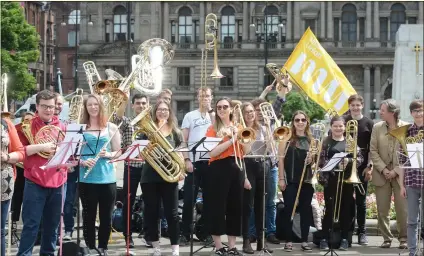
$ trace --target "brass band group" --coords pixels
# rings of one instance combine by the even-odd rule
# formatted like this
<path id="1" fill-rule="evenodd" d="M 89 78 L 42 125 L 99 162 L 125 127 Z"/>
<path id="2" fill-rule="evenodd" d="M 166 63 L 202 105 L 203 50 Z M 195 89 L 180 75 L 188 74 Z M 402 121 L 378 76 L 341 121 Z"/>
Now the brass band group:
<path id="1" fill-rule="evenodd" d="M 362 96 L 352 93 L 347 101 L 349 111 L 342 116 L 329 111 L 329 125 L 312 121 L 304 109 L 295 110 L 290 120 L 284 120 L 280 113 L 286 102 L 286 96 L 296 84 L 289 75 L 278 69 L 274 72 L 275 84 L 269 85 L 258 98 L 244 102 L 226 97 L 216 99 L 207 84 L 208 74 L 202 70 L 202 83 L 197 90 L 198 108 L 186 114 L 180 128 L 172 106 L 172 91 L 161 87 L 162 67 L 171 61 L 174 53 L 170 44 L 163 39 L 151 39 L 143 43 L 134 57 L 132 73 L 125 77 L 107 69 L 108 79 L 102 80 L 93 62 L 85 62 L 84 66 L 91 92 L 84 95 L 80 89 L 70 103 L 69 120 L 58 120 L 64 97 L 47 90 L 39 92 L 36 97 L 36 113 L 26 113 L 20 125 L 13 126 L 6 110 L 2 112 L 1 155 L 1 206 L 2 256 L 5 255 L 5 225 L 9 215 L 9 235 L 22 214 L 23 223 L 17 256 L 31 255 L 38 236 L 40 244 L 40 255 L 54 255 L 57 247 L 74 238 L 74 203 L 81 201 L 84 246 L 93 254 L 108 255 L 110 237 L 112 232 L 112 218 L 117 196 L 117 172 L 124 171 L 123 233 L 128 250 L 134 247 L 130 217 L 139 184 L 142 192 L 144 238 L 152 255 L 161 255 L 161 219 L 165 219 L 173 256 L 180 255 L 179 246 L 187 246 L 191 240 L 195 202 L 200 187 L 203 199 L 203 215 L 207 240 L 212 241 L 215 255 L 229 255 L 254 254 L 251 243 L 256 243 L 256 250 L 273 253 L 266 243 L 280 244 L 275 231 L 279 228 L 285 230 L 283 251 L 288 252 L 299 250 L 310 252 L 314 250 L 309 240 L 310 227 L 314 225 L 312 203 L 318 183 L 324 187 L 325 208 L 318 246 L 320 250 L 338 249 L 347 251 L 351 245 L 352 233 L 357 225 L 358 244 L 368 245 L 366 227 L 366 198 L 369 181 L 375 185 L 379 226 L 383 237 L 381 248 L 389 248 L 394 238 L 390 230 L 389 213 L 393 195 L 397 219 L 399 249 L 408 249 L 411 255 L 416 255 L 423 176 L 421 168 L 407 168 L 409 159 L 406 144 L 423 142 L 423 99 L 411 101 L 409 110 L 415 123 L 409 124 L 399 119 L 400 108 L 393 99 L 384 100 L 380 106 L 381 121 L 375 123 L 361 113 L 364 105 Z M 72 167 L 42 168 L 63 146 L 62 141 L 71 123 L 86 125 L 81 153 L 71 156 Z M 149 141 L 138 157 L 125 162 L 124 170 L 118 170 L 112 161 L 120 156 L 137 140 Z M 195 154 L 180 149 L 192 147 L 205 137 L 220 141 L 208 152 Z M 214 65 L 213 78 L 221 78 L 216 59 L 216 30 L 208 30 L 206 38 L 212 38 L 205 51 L 214 50 Z M 300 248 L 294 247 L 293 220 L 298 212 L 300 219 Z M 280 226 L 276 227 L 276 198 L 279 189 L 284 203 Z M 183 182 L 184 202 L 181 222 L 178 214 L 179 200 L 179 185 Z M 346 153 L 330 171 L 322 171 L 328 162 L 340 153 Z M 265 98 L 271 90 L 276 90 L 276 99 L 269 103 Z M 244 240 L 240 252 L 236 245 L 236 238 L 241 236 Z M 134 115 L 124 112 L 128 103 Z M 229 238 L 225 245 L 221 239 L 224 234 Z M 338 233 L 341 239 L 333 239 L 333 233 Z M 138 91 L 130 97 L 131 88 Z M 206 17 L 212 24 L 215 19 Z"/>

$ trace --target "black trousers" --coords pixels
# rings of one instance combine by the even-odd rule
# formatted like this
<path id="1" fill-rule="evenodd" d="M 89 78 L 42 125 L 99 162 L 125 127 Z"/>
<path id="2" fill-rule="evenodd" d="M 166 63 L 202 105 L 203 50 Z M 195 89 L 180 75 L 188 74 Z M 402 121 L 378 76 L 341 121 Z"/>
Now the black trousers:
<path id="1" fill-rule="evenodd" d="M 132 236 L 132 231 L 131 222 L 132 208 L 134 204 L 138 186 L 140 183 L 142 171 L 142 167 L 139 168 L 130 166 L 130 174 L 129 176 L 130 180 L 128 184 L 128 166 L 126 164 L 124 167 L 123 190 L 124 194 L 125 194 L 123 202 L 123 225 L 124 229 L 123 234 L 126 238 L 127 235 Z M 129 210 L 130 218 L 129 229 L 127 232 L 128 210 L 129 205 Z M 130 201 L 128 202 L 128 186 L 129 184 L 130 193 Z"/>
<path id="2" fill-rule="evenodd" d="M 301 237 L 301 242 L 307 242 L 312 218 L 311 213 L 311 203 L 314 191 L 314 189 L 312 185 L 308 183 L 303 183 L 300 191 L 297 208 L 296 209 L 300 215 Z M 286 233 L 286 242 L 292 242 L 292 229 L 293 223 L 291 220 L 291 216 L 295 202 L 296 197 L 299 186 L 299 183 L 288 183 L 284 192 L 283 191 L 284 207 L 285 207 L 283 220 Z"/>
<path id="3" fill-rule="evenodd" d="M 202 183 L 204 175 L 208 170 L 209 166 L 208 161 L 198 161 L 193 164 L 194 168 L 193 173 L 188 173 L 185 179 L 183 188 L 184 192 L 184 200 L 182 216 L 182 225 L 181 229 L 184 236 L 189 237 L 191 233 L 191 229 L 193 221 L 193 213 L 194 205 L 198 193 L 199 187 L 204 188 Z"/>
<path id="4" fill-rule="evenodd" d="M 358 170 L 358 174 L 362 183 L 362 185 L 365 191 L 365 195 L 362 195 L 359 191 L 357 187 L 355 185 L 354 192 L 355 190 L 356 211 L 356 216 L 358 227 L 358 234 L 361 233 L 365 234 L 366 232 L 365 222 L 366 220 L 366 198 L 368 186 L 368 182 L 364 180 L 364 176 L 362 175 L 363 169 L 362 170 Z M 354 222 L 353 225 L 354 227 Z"/>
<path id="5" fill-rule="evenodd" d="M 255 220 L 256 234 L 258 238 L 262 237 L 263 218 L 264 210 L 263 212 L 264 192 L 265 185 L 264 182 L 264 170 L 262 161 L 258 161 L 255 159 L 249 158 L 245 160 L 247 177 L 250 183 L 252 188 L 250 190 L 244 189 L 243 196 L 243 210 L 242 227 L 242 231 L 243 239 L 249 239 L 249 222 L 251 210 L 253 207 L 255 215 Z"/>
<path id="6" fill-rule="evenodd" d="M 353 190 L 354 192 L 353 184 L 348 184 L 343 182 L 343 187 L 341 195 L 341 201 L 339 219 L 339 223 L 335 224 L 340 228 L 341 236 L 342 239 L 348 239 L 348 235 L 354 220 L 354 212 L 355 202 L 353 196 Z M 335 206 L 337 211 L 339 206 L 335 204 L 336 195 L 338 180 L 338 173 L 335 175 L 330 175 L 328 182 L 328 184 L 324 189 L 325 211 L 322 230 L 325 238 L 329 239 L 330 231 L 331 227 L 332 228 Z M 339 198 L 340 196 L 340 186 L 339 188 Z M 343 180 L 343 177 L 340 178 Z"/>
<path id="7" fill-rule="evenodd" d="M 207 229 L 211 235 L 220 236 L 225 234 L 231 236 L 241 236 L 242 205 L 244 178 L 244 172 L 239 169 L 235 163 L 234 157 L 232 156 L 226 158 L 214 161 L 210 163 L 210 168 L 205 178 L 204 186 L 206 190 L 204 200 L 204 208 L 206 225 Z"/>
<path id="8" fill-rule="evenodd" d="M 23 199 L 24 191 L 25 184 L 24 169 L 19 167 L 16 167 L 16 178 L 14 186 L 14 190 L 12 198 L 11 206 L 12 216 L 12 221 L 19 221 L 20 217 Z"/>
<path id="9" fill-rule="evenodd" d="M 163 202 L 164 213 L 168 223 L 168 231 L 171 243 L 171 245 L 179 245 L 179 233 L 180 229 L 179 227 L 178 204 L 178 183 L 173 183 L 161 182 L 159 183 L 142 183 L 141 185 L 144 202 L 144 211 L 146 234 L 145 239 L 148 241 L 159 241 L 159 228 L 161 201 Z"/>
<path id="10" fill-rule="evenodd" d="M 83 232 L 84 239 L 86 244 L 89 249 L 93 249 L 96 247 L 95 224 L 97 212 L 97 206 L 99 206 L 99 213 L 100 223 L 98 233 L 98 248 L 108 249 L 108 242 L 111 231 L 112 215 L 116 198 L 116 183 L 106 184 L 99 184 L 79 183 L 79 190 L 82 202 Z"/>

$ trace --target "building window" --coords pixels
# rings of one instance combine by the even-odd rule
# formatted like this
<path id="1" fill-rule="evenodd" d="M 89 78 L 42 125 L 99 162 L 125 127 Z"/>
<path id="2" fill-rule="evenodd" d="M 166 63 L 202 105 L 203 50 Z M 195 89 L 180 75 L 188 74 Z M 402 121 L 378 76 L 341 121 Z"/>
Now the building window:
<path id="1" fill-rule="evenodd" d="M 49 65 L 53 64 L 51 62 L 51 54 L 50 49 L 47 49 L 46 56 L 46 60 L 48 65 Z"/>
<path id="2" fill-rule="evenodd" d="M 238 23 L 238 34 L 237 36 L 238 42 L 242 42 L 243 38 L 243 22 L 244 21 L 240 20 L 236 23 Z"/>
<path id="3" fill-rule="evenodd" d="M 232 43 L 234 42 L 235 36 L 235 10 L 231 6 L 227 6 L 222 9 L 221 14 L 221 40 L 224 44 L 224 48 L 232 48 Z"/>
<path id="4" fill-rule="evenodd" d="M 391 41 L 395 41 L 396 35 L 396 33 L 399 28 L 401 24 L 405 24 L 406 23 L 406 19 L 405 6 L 402 4 L 397 3 L 397 4 L 392 5 L 391 9 L 390 18 L 390 39 Z"/>
<path id="5" fill-rule="evenodd" d="M 186 113 L 190 112 L 190 101 L 177 101 L 177 109 L 176 114 L 179 125 L 180 127 L 181 125 L 183 120 Z"/>
<path id="6" fill-rule="evenodd" d="M 228 87 L 233 86 L 233 68 L 231 67 L 221 67 L 220 70 L 222 74 L 224 77 L 220 79 L 220 86 L 224 87 Z"/>
<path id="7" fill-rule="evenodd" d="M 343 6 L 342 11 L 342 41 L 346 42 L 347 41 L 356 41 L 357 39 L 357 18 L 356 7 L 352 4 L 347 4 Z"/>
<path id="8" fill-rule="evenodd" d="M 306 31 L 308 27 L 312 30 L 311 31 L 315 33 L 316 30 L 315 25 L 315 19 L 305 19 L 305 29 L 304 27 L 305 31 Z"/>
<path id="9" fill-rule="evenodd" d="M 365 42 L 365 17 L 364 19 L 363 17 L 359 19 L 359 41 L 363 42 L 364 40 Z"/>
<path id="10" fill-rule="evenodd" d="M 339 25 L 340 19 L 338 18 L 334 18 L 334 26 L 333 30 L 334 40 L 336 41 L 340 41 Z"/>
<path id="11" fill-rule="evenodd" d="M 383 17 L 379 19 L 380 21 L 380 40 L 384 42 L 387 41 L 388 41 L 388 19 L 387 17 Z"/>
<path id="12" fill-rule="evenodd" d="M 131 19 L 131 21 L 130 32 L 131 38 L 134 42 L 134 33 L 135 29 L 134 27 L 135 23 L 135 19 Z"/>
<path id="13" fill-rule="evenodd" d="M 195 42 L 199 42 L 200 28 L 200 26 L 199 21 L 195 21 Z"/>
<path id="14" fill-rule="evenodd" d="M 111 23 L 110 20 L 106 19 L 105 22 L 105 42 L 110 42 L 111 27 Z"/>
<path id="15" fill-rule="evenodd" d="M 57 34 L 56 28 L 57 30 L 56 24 L 53 24 L 53 38 L 52 38 L 55 42 L 56 38 L 56 32 Z"/>
<path id="16" fill-rule="evenodd" d="M 283 26 L 281 30 L 281 42 L 286 42 L 286 20 L 283 20 L 282 22 Z"/>
<path id="17" fill-rule="evenodd" d="M 79 43 L 79 30 L 77 34 L 74 32 L 76 31 L 69 31 L 68 34 L 68 46 L 73 47 L 75 46 L 75 39 L 77 39 L 77 43 Z M 75 38 L 76 36 L 77 35 L 77 38 Z"/>
<path id="18" fill-rule="evenodd" d="M 179 43 L 183 45 L 188 48 L 189 47 L 191 42 L 192 42 L 192 13 L 190 8 L 186 7 L 182 7 L 178 12 L 179 16 L 178 25 L 179 25 L 178 30 L 179 39 Z"/>
<path id="19" fill-rule="evenodd" d="M 35 27 L 36 21 L 36 14 L 34 10 L 32 10 L 32 25 L 34 25 Z"/>
<path id="20" fill-rule="evenodd" d="M 176 41 L 176 26 L 175 21 L 171 21 L 171 43 L 175 43 Z"/>
<path id="21" fill-rule="evenodd" d="M 126 38 L 127 32 L 127 19 L 126 8 L 120 5 L 115 8 L 113 13 L 114 13 L 113 19 L 114 27 L 114 41 L 124 41 L 128 38 Z"/>
<path id="22" fill-rule="evenodd" d="M 266 28 L 265 28 L 267 35 L 268 41 L 275 42 L 277 42 L 278 31 L 279 27 L 279 23 L 278 8 L 272 5 L 273 6 L 267 6 L 265 9 L 265 20 Z"/>
<path id="23" fill-rule="evenodd" d="M 80 10 L 73 10 L 69 15 L 68 20 L 68 24 L 74 25 L 76 24 L 80 24 L 81 14 L 80 15 Z"/>
<path id="24" fill-rule="evenodd" d="M 415 17 L 408 17 L 408 24 L 417 24 L 417 18 Z"/>
<path id="25" fill-rule="evenodd" d="M 179 86 L 190 86 L 190 68 L 188 67 L 179 67 L 178 69 L 177 67 L 178 85 Z"/>

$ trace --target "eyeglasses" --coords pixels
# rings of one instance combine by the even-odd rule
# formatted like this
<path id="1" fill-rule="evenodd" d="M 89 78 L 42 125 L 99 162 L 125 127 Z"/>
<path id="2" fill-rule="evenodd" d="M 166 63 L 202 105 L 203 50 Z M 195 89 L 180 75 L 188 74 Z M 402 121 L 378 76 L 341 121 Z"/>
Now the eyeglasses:
<path id="1" fill-rule="evenodd" d="M 217 110 L 227 110 L 229 107 L 229 105 L 219 105 L 221 106 L 217 106 Z"/>
<path id="2" fill-rule="evenodd" d="M 148 103 L 146 102 L 140 102 L 141 105 L 146 105 Z"/>
<path id="3" fill-rule="evenodd" d="M 308 121 L 307 120 L 306 118 L 301 118 L 303 119 L 294 119 L 295 122 L 298 123 L 301 121 L 304 123 Z"/>
<path id="4" fill-rule="evenodd" d="M 158 112 L 166 113 L 169 112 L 169 109 L 163 108 L 158 108 L 157 111 Z"/>
<path id="5" fill-rule="evenodd" d="M 55 109 L 55 105 L 50 105 L 40 104 L 42 105 L 38 105 L 44 110 L 54 110 Z"/>
<path id="6" fill-rule="evenodd" d="M 411 111 L 414 113 L 417 114 L 422 114 L 424 111 L 423 109 L 415 109 Z"/>

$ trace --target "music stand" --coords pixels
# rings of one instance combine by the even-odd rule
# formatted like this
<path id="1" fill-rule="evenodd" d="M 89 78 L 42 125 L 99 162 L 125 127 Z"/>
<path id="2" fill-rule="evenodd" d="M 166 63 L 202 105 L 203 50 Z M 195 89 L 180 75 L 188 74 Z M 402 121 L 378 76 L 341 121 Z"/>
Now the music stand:
<path id="1" fill-rule="evenodd" d="M 398 158 L 403 157 L 407 159 L 405 163 L 399 165 L 400 168 L 407 169 L 417 169 L 421 172 L 424 172 L 423 159 L 424 161 L 423 152 L 423 143 L 406 144 L 407 153 L 403 153 L 403 151 L 399 152 L 399 151 L 395 152 L 398 154 Z M 423 209 L 422 204 L 420 207 L 420 219 L 418 224 L 418 228 L 417 232 L 418 238 L 416 249 L 413 255 L 418 255 L 421 249 L 421 234 L 423 227 L 422 228 L 423 222 Z M 423 203 L 423 189 L 421 189 L 421 204 Z"/>
<path id="2" fill-rule="evenodd" d="M 201 159 L 208 160 L 208 158 L 202 158 L 208 153 L 219 144 L 222 140 L 222 138 L 204 137 L 197 142 L 194 142 L 186 147 L 176 149 L 175 151 L 180 152 L 188 152 L 192 153 L 193 159 L 195 161 L 197 153 L 204 153 L 199 155 L 199 160 Z M 195 221 L 192 213 L 190 217 L 191 218 L 190 231 L 190 255 L 193 255 L 198 252 L 205 248 L 210 246 L 213 242 L 205 245 L 193 252 L 193 241 Z M 196 197 L 197 196 L 194 192 L 195 188 L 194 169 L 193 171 L 192 192 L 192 198 L 193 206 L 194 208 Z"/>
<path id="3" fill-rule="evenodd" d="M 342 153 L 337 153 L 326 163 L 324 167 L 316 171 L 321 172 L 330 172 L 332 171 L 341 173 L 342 176 L 344 172 L 344 171 L 336 168 L 340 162 L 345 159 L 347 155 L 350 155 L 348 153 L 340 152 Z M 329 233 L 328 244 L 329 248 L 325 254 L 323 255 L 325 256 L 330 253 L 331 256 L 335 255 L 339 256 L 338 255 L 334 250 L 332 243 L 334 232 L 334 226 L 335 222 L 333 216 L 330 216 L 331 220 L 331 223 Z M 336 210 L 336 205 L 335 201 L 333 197 L 330 197 L 330 199 L 332 204 L 333 214 Z M 343 184 L 343 176 L 340 181 L 341 183 L 340 185 L 342 188 Z"/>
<path id="4" fill-rule="evenodd" d="M 116 159 L 111 160 L 109 161 L 110 163 L 123 161 L 126 163 L 128 169 L 127 170 L 127 177 L 128 181 L 127 192 L 127 202 L 128 200 L 127 207 L 127 227 L 126 249 L 127 249 L 125 253 L 121 254 L 122 256 L 137 255 L 133 252 L 130 252 L 129 247 L 129 242 L 130 222 L 130 167 L 129 162 L 132 161 L 144 161 L 143 159 L 139 158 L 141 151 L 146 147 L 149 142 L 148 140 L 136 140 L 128 147 L 127 148 L 123 154 Z"/>

